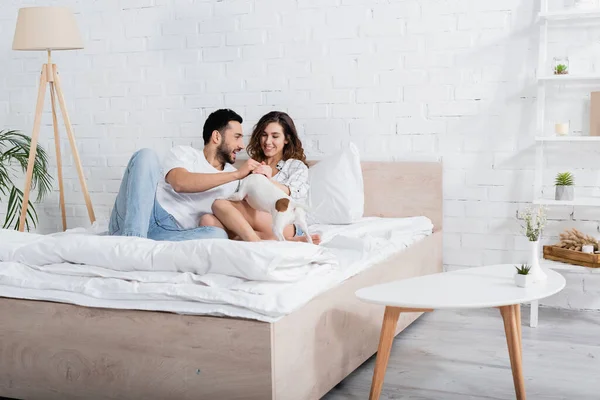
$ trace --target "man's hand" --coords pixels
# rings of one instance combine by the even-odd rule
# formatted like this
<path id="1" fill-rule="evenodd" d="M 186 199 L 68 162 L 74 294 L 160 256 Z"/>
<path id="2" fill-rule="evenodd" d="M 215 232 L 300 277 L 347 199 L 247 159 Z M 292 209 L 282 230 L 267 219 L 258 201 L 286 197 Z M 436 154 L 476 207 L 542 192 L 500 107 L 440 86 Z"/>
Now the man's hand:
<path id="1" fill-rule="evenodd" d="M 242 179 L 254 171 L 257 167 L 261 165 L 258 161 L 251 159 L 249 159 L 244 163 L 241 168 L 237 170 L 237 179 Z"/>
<path id="2" fill-rule="evenodd" d="M 261 174 L 265 176 L 270 179 L 272 176 L 272 174 L 273 172 L 271 167 L 262 163 L 255 169 L 254 169 L 252 173 L 257 174 Z"/>

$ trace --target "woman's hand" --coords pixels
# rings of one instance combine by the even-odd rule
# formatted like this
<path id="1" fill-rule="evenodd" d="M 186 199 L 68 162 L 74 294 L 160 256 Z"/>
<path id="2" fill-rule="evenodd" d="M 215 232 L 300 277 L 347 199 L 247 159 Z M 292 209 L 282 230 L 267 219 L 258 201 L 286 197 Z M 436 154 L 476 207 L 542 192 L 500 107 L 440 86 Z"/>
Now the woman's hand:
<path id="1" fill-rule="evenodd" d="M 236 172 L 235 170 L 236 178 L 237 179 L 242 179 L 249 175 L 251 173 L 258 167 L 261 165 L 258 161 L 252 159 L 248 159 Z"/>
<path id="2" fill-rule="evenodd" d="M 270 179 L 272 178 L 272 168 L 264 163 L 260 163 L 262 164 L 260 165 L 254 169 L 252 173 L 257 174 L 261 174 L 265 176 Z"/>

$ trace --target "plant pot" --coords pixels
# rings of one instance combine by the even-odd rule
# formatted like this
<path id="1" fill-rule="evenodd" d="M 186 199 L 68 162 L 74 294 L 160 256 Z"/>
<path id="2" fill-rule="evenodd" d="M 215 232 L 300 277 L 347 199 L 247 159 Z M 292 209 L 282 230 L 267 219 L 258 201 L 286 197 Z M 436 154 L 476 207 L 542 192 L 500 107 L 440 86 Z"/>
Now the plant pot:
<path id="1" fill-rule="evenodd" d="M 533 276 L 528 274 L 526 275 L 519 274 L 515 274 L 514 278 L 516 286 L 521 287 L 527 287 L 533 284 L 534 280 Z"/>
<path id="2" fill-rule="evenodd" d="M 574 198 L 574 188 L 573 186 L 569 186 L 557 185 L 555 191 L 555 200 L 572 201 Z"/>

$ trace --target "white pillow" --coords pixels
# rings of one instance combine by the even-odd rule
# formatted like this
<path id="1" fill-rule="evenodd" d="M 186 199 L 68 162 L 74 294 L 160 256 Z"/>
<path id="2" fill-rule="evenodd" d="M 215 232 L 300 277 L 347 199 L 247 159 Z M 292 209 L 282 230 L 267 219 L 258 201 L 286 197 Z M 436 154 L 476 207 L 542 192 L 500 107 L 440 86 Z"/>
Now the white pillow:
<path id="1" fill-rule="evenodd" d="M 349 224 L 363 217 L 364 209 L 364 189 L 360 157 L 357 147 L 352 142 L 337 153 L 318 162 L 309 169 L 310 196 L 309 201 L 309 219 L 311 223 L 334 224 Z"/>

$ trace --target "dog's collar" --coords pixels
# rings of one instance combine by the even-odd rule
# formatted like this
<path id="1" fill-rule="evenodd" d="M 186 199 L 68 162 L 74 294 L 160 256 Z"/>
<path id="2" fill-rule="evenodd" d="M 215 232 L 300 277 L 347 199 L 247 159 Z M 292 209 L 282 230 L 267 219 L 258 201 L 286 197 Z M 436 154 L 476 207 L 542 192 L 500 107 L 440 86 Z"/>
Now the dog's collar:
<path id="1" fill-rule="evenodd" d="M 282 160 L 281 160 L 277 163 L 276 167 L 279 171 L 282 170 L 285 164 L 286 163 Z"/>

